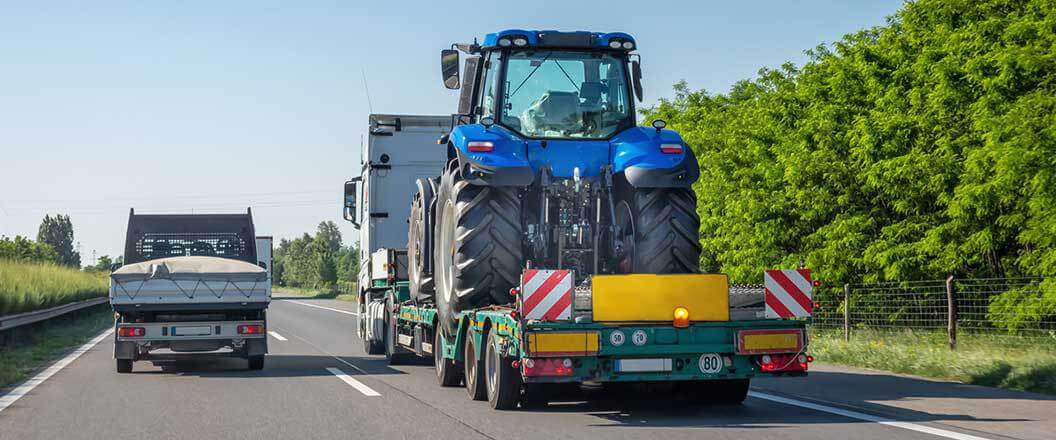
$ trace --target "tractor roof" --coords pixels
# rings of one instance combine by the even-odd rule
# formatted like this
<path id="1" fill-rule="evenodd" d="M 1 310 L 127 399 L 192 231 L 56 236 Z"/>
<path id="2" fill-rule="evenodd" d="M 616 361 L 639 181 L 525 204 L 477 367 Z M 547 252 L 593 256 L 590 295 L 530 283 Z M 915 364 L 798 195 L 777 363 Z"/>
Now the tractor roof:
<path id="1" fill-rule="evenodd" d="M 504 47 L 535 47 L 558 48 L 601 49 L 628 51 L 636 48 L 636 42 L 629 34 L 618 32 L 605 33 L 582 31 L 565 32 L 553 30 L 534 30 L 509 29 L 487 34 L 481 47 L 485 48 Z"/>

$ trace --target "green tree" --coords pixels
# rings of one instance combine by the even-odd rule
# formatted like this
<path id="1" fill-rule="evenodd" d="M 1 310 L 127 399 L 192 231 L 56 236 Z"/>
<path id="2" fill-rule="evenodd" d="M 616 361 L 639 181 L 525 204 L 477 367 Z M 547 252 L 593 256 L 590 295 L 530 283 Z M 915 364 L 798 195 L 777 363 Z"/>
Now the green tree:
<path id="1" fill-rule="evenodd" d="M 74 248 L 74 233 L 72 223 L 67 215 L 58 214 L 53 217 L 47 214 L 42 221 L 38 230 L 37 242 L 48 244 L 58 253 L 60 265 L 61 264 L 80 268 L 80 254 Z"/>
<path id="2" fill-rule="evenodd" d="M 23 261 L 37 262 L 60 263 L 60 258 L 57 252 L 50 246 L 46 244 L 33 241 L 25 237 L 17 236 L 13 239 L 4 236 L 0 236 L 0 259 L 7 259 Z"/>

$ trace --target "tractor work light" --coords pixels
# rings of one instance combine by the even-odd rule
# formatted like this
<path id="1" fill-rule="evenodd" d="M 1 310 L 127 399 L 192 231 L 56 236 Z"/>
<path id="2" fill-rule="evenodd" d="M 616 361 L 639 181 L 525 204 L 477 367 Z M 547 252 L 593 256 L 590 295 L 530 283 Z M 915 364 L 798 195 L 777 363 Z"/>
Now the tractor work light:
<path id="1" fill-rule="evenodd" d="M 630 50 L 634 48 L 634 44 L 632 42 L 628 41 L 624 41 L 622 44 L 622 48 L 626 50 Z"/>
<path id="2" fill-rule="evenodd" d="M 527 39 L 522 37 L 518 37 L 513 40 L 513 43 L 515 46 L 522 47 L 526 46 L 528 44 L 528 40 Z"/>
<path id="3" fill-rule="evenodd" d="M 621 48 L 621 42 L 618 40 L 613 40 L 609 42 L 609 47 L 614 49 L 618 49 Z"/>
<path id="4" fill-rule="evenodd" d="M 471 152 L 491 152 L 494 150 L 494 146 L 492 142 L 484 141 L 472 141 L 467 143 L 467 149 Z"/>
<path id="5" fill-rule="evenodd" d="M 498 40 L 498 45 L 502 47 L 507 47 L 511 46 L 512 42 L 509 38 L 503 38 Z"/>

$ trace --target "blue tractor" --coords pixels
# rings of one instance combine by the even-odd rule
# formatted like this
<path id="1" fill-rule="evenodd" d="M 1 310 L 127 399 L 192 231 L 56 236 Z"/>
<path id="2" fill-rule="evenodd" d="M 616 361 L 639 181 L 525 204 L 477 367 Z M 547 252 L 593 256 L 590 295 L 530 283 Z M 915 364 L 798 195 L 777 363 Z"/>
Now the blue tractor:
<path id="1" fill-rule="evenodd" d="M 524 268 L 573 269 L 577 285 L 588 283 L 593 274 L 644 273 L 697 273 L 700 250 L 696 201 L 691 185 L 700 177 L 696 157 L 680 136 L 658 119 L 649 127 L 637 126 L 635 101 L 642 98 L 641 69 L 634 38 L 625 33 L 506 30 L 487 35 L 482 43 L 456 44 L 441 53 L 442 78 L 446 88 L 460 90 L 458 112 L 452 116 L 452 130 L 438 141 L 448 149 L 448 163 L 437 178 L 418 180 L 409 221 L 408 268 L 412 298 L 419 303 L 436 303 L 443 334 L 454 335 L 455 313 L 465 309 L 512 302 L 511 289 L 517 287 Z"/>

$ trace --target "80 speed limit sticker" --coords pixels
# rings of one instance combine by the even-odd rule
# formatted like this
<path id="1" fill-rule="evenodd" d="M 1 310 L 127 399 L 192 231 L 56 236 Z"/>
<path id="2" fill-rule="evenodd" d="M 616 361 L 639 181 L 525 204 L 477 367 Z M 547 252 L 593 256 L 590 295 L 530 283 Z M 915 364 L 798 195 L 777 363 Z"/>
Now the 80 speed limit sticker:
<path id="1" fill-rule="evenodd" d="M 722 370 L 723 362 L 722 358 L 718 354 L 712 353 L 702 354 L 699 360 L 699 367 L 702 373 L 713 374 L 718 373 Z"/>

